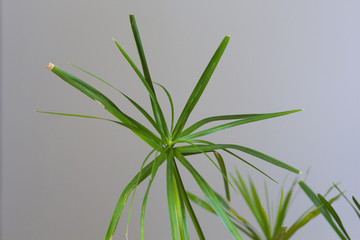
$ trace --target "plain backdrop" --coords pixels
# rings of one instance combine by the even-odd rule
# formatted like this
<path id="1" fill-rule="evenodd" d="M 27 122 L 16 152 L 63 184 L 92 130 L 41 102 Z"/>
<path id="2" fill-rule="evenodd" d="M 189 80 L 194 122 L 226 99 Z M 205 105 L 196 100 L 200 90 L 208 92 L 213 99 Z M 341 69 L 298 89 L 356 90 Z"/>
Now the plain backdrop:
<path id="1" fill-rule="evenodd" d="M 347 191 L 347 196 L 355 195 L 360 199 L 359 176 L 360 146 L 359 107 L 360 1 L 310 0 L 258 0 L 254 1 L 238 0 L 199 0 L 167 1 L 163 0 L 47 1 L 2 0 L 1 13 L 1 221 L 1 240 L 82 239 L 102 239 L 105 235 L 113 210 L 122 190 L 140 168 L 142 161 L 151 149 L 131 132 L 115 124 L 96 120 L 48 115 L 32 112 L 38 110 L 92 115 L 112 118 L 100 106 L 44 68 L 51 61 L 102 90 L 125 112 L 144 122 L 142 116 L 123 98 L 113 90 L 69 65 L 68 62 L 78 65 L 107 80 L 149 109 L 148 96 L 140 81 L 115 46 L 112 37 L 118 40 L 138 65 L 139 61 L 127 15 L 133 13 L 136 17 L 153 80 L 165 85 L 172 93 L 177 117 L 216 48 L 225 35 L 231 35 L 231 40 L 208 86 L 190 118 L 189 124 L 208 116 L 224 114 L 273 112 L 303 108 L 304 112 L 242 126 L 216 134 L 207 138 L 220 143 L 232 143 L 248 146 L 273 156 L 306 172 L 311 167 L 306 182 L 317 192 L 324 193 L 333 183 L 341 181 L 341 188 Z M 145 225 L 146 239 L 163 240 L 170 239 L 170 229 L 167 210 L 165 169 L 161 168 L 150 192 Z M 314 239 L 339 239 L 331 228 L 320 215 L 295 235 L 293 240 Z M 236 167 L 244 176 L 249 174 L 261 189 L 265 180 L 269 186 L 272 201 L 276 202 L 281 185 L 274 183 L 236 159 L 227 156 L 228 170 L 233 173 Z M 195 206 L 207 239 L 231 239 L 222 223 L 213 215 Z M 360 238 L 360 221 L 343 198 L 333 204 L 353 239 Z M 223 194 L 221 175 L 205 157 L 196 157 L 191 161 L 217 191 Z M 139 211 L 145 189 L 142 185 L 137 191 L 130 220 L 129 239 L 139 239 Z M 254 164 L 280 182 L 287 176 L 292 181 L 295 175 L 254 158 L 242 155 Z M 301 190 L 292 204 L 286 223 L 290 224 L 312 204 Z M 233 206 L 246 217 L 252 219 L 241 198 L 233 194 Z M 127 207 L 118 226 L 115 239 L 125 239 Z M 186 187 L 191 191 L 201 195 L 195 181 L 182 169 Z M 166 96 L 158 88 L 160 101 L 168 117 L 170 113 Z M 197 239 L 195 231 L 191 228 L 192 239 Z"/>

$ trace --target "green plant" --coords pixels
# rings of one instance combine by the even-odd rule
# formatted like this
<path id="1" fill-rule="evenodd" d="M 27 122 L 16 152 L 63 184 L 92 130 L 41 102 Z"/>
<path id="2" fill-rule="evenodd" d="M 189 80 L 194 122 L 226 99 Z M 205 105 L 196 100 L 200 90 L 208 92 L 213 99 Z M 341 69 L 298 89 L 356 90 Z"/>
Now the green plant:
<path id="1" fill-rule="evenodd" d="M 242 161 L 259 170 L 254 166 L 228 149 L 234 149 L 259 158 L 270 163 L 295 173 L 300 173 L 297 169 L 267 155 L 247 147 L 231 144 L 215 144 L 201 139 L 201 137 L 233 127 L 244 124 L 281 116 L 301 111 L 297 110 L 263 114 L 241 114 L 216 116 L 203 119 L 188 127 L 185 126 L 190 115 L 207 85 L 231 37 L 225 36 L 202 74 L 175 124 L 174 121 L 174 109 L 171 96 L 165 87 L 152 81 L 148 67 L 139 33 L 134 16 L 130 14 L 130 21 L 142 68 L 142 73 L 118 42 L 114 40 L 117 47 L 141 80 L 149 95 L 153 116 L 131 98 L 102 79 L 87 71 L 74 65 L 72 65 L 112 87 L 122 94 L 147 119 L 155 130 L 151 130 L 122 111 L 105 95 L 87 83 L 50 62 L 48 68 L 59 77 L 92 99 L 99 103 L 117 119 L 115 120 L 85 115 L 48 112 L 41 112 L 46 113 L 69 116 L 106 120 L 120 125 L 130 130 L 148 144 L 152 149 L 143 162 L 140 170 L 124 189 L 117 203 L 105 237 L 106 240 L 111 240 L 126 203 L 132 193 L 133 200 L 136 187 L 146 179 L 149 178 L 148 186 L 142 203 L 140 228 L 142 240 L 144 236 L 144 222 L 146 205 L 150 188 L 160 165 L 166 163 L 167 198 L 171 229 L 173 239 L 189 239 L 187 216 L 188 213 L 200 239 L 205 239 L 201 228 L 189 200 L 178 169 L 179 164 L 186 168 L 194 178 L 210 204 L 234 239 L 241 239 L 240 235 L 211 187 L 192 165 L 188 159 L 189 155 L 204 154 L 219 170 L 225 181 L 225 187 L 229 185 L 226 172 L 223 167 L 219 168 L 213 160 L 207 153 L 217 150 L 222 150 L 237 157 Z M 167 94 L 171 107 L 171 123 L 167 124 L 154 87 L 158 86 Z M 211 122 L 230 121 L 219 125 L 202 130 L 198 129 Z M 131 199 L 129 214 L 132 208 L 132 201 Z"/>
<path id="2" fill-rule="evenodd" d="M 300 182 L 300 186 L 309 198 L 314 204 L 320 208 L 321 213 L 333 229 L 338 235 L 342 240 L 349 240 L 351 239 L 346 230 L 336 210 L 332 207 L 330 202 L 325 199 L 321 194 L 315 194 L 311 188 L 303 182 Z M 355 205 L 355 207 L 339 188 L 336 183 L 332 186 L 339 191 L 340 195 L 344 197 L 351 206 L 356 214 L 360 219 L 360 206 L 358 202 L 354 196 L 352 196 L 352 200 Z"/>
<path id="3" fill-rule="evenodd" d="M 292 183 L 288 191 L 284 191 L 284 187 L 281 188 L 279 200 L 275 205 L 278 208 L 274 209 L 274 204 L 270 203 L 268 189 L 268 188 L 265 182 L 265 199 L 266 205 L 262 202 L 257 189 L 250 176 L 248 177 L 249 187 L 239 173 L 240 172 L 236 171 L 236 177 L 232 176 L 232 178 L 236 186 L 238 191 L 247 205 L 255 219 L 258 226 L 257 228 L 251 221 L 247 220 L 234 210 L 230 203 L 223 198 L 218 193 L 218 197 L 223 205 L 224 208 L 236 227 L 251 239 L 256 240 L 286 240 L 291 238 L 294 233 L 320 214 L 320 208 L 313 206 L 302 214 L 289 228 L 284 225 L 284 221 L 294 197 L 297 180 Z M 188 195 L 192 201 L 196 203 L 203 208 L 212 213 L 216 214 L 212 207 L 205 201 L 193 194 L 188 192 Z M 340 194 L 337 195 L 329 200 L 329 204 L 339 198 Z M 332 188 L 330 188 L 325 195 L 329 193 Z"/>

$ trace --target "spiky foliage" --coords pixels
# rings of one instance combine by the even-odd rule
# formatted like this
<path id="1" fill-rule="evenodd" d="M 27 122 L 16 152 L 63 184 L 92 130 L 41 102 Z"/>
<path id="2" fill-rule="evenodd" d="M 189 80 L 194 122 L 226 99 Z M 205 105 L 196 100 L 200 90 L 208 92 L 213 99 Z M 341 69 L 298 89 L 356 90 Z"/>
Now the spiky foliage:
<path id="1" fill-rule="evenodd" d="M 235 239 L 242 239 L 214 191 L 188 160 L 190 155 L 203 154 L 217 150 L 222 150 L 237 156 L 228 149 L 235 150 L 249 154 L 275 165 L 296 173 L 300 173 L 297 169 L 267 155 L 246 147 L 233 144 L 215 144 L 202 140 L 201 137 L 233 127 L 244 124 L 281 116 L 301 111 L 296 110 L 264 114 L 243 114 L 216 116 L 203 119 L 188 127 L 185 127 L 188 119 L 209 81 L 231 37 L 225 36 L 198 81 L 175 124 L 174 123 L 174 111 L 171 96 L 167 90 L 161 85 L 154 83 L 151 78 L 141 40 L 134 16 L 130 14 L 130 21 L 142 68 L 141 72 L 118 42 L 114 40 L 117 47 L 133 69 L 143 84 L 149 95 L 153 116 L 146 110 L 125 94 L 118 90 L 126 99 L 140 111 L 151 124 L 154 130 L 149 129 L 122 111 L 107 97 L 95 88 L 57 66 L 50 64 L 49 69 L 62 79 L 92 99 L 99 103 L 116 118 L 116 120 L 106 119 L 92 116 L 47 112 L 48 113 L 79 117 L 107 120 L 120 125 L 132 131 L 153 149 L 144 161 L 140 170 L 124 189 L 116 205 L 105 239 L 110 240 L 113 235 L 125 205 L 131 194 L 145 179 L 149 179 L 148 186 L 143 201 L 141 213 L 141 239 L 144 239 L 144 221 L 146 204 L 150 188 L 160 165 L 166 164 L 166 174 L 168 206 L 172 236 L 173 239 L 189 239 L 187 216 L 188 213 L 200 239 L 204 239 L 204 235 L 189 200 L 178 169 L 178 165 L 182 165 L 192 175 L 212 207 L 228 230 Z M 158 85 L 164 90 L 168 97 L 171 105 L 171 124 L 167 124 L 155 90 L 154 85 Z M 209 123 L 216 123 L 220 121 L 228 122 L 203 130 L 198 129 Z M 219 167 L 219 173 L 224 176 L 226 187 L 228 183 L 225 168 Z M 114 88 L 114 87 L 100 78 L 81 68 L 76 67 L 90 75 Z M 254 167 L 248 162 L 239 157 L 243 161 Z M 212 162 L 217 166 L 209 156 Z"/>
<path id="2" fill-rule="evenodd" d="M 247 205 L 254 217 L 256 224 L 252 224 L 250 220 L 247 220 L 236 211 L 228 199 L 226 200 L 218 194 L 218 197 L 223 205 L 224 208 L 236 227 L 248 237 L 253 240 L 288 240 L 301 228 L 320 214 L 320 210 L 318 206 L 314 205 L 306 211 L 289 227 L 285 226 L 284 221 L 286 217 L 293 199 L 296 193 L 295 189 L 297 185 L 297 179 L 293 182 L 288 191 L 285 191 L 283 186 L 281 189 L 280 196 L 277 203 L 275 203 L 276 208 L 274 208 L 273 202 L 270 203 L 268 188 L 265 182 L 265 201 L 261 201 L 258 189 L 249 175 L 248 182 L 248 185 L 237 170 L 236 177 L 232 175 L 232 178 L 238 191 Z M 215 212 L 208 202 L 193 194 L 188 191 L 188 195 L 191 200 L 209 212 L 216 214 Z M 339 198 L 340 194 L 338 194 L 328 201 L 329 204 Z M 332 187 L 326 192 L 325 196 L 329 193 L 333 187 Z M 225 191 L 227 196 L 229 194 Z"/>
<path id="3" fill-rule="evenodd" d="M 320 194 L 315 194 L 313 190 L 309 186 L 302 182 L 300 182 L 300 186 L 309 198 L 315 205 L 319 207 L 323 216 L 329 224 L 337 234 L 342 240 L 349 240 L 351 239 L 346 230 L 338 214 L 335 209 L 331 206 L 331 202 L 327 200 Z M 351 202 L 345 195 L 343 191 L 340 190 L 337 184 L 333 184 L 333 187 L 337 189 L 342 197 L 343 196 L 353 209 L 357 216 L 360 218 L 360 205 L 353 195 L 352 198 L 354 205 Z"/>

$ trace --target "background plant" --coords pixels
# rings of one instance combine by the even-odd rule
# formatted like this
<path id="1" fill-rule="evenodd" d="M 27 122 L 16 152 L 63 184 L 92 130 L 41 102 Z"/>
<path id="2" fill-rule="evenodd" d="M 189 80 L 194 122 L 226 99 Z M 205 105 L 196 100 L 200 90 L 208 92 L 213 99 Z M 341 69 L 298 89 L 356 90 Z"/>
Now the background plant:
<path id="1" fill-rule="evenodd" d="M 201 154 L 206 156 L 224 178 L 226 188 L 230 187 L 223 161 L 218 159 L 220 166 L 206 153 L 221 150 L 232 155 L 266 175 L 266 174 L 247 161 L 230 150 L 236 150 L 259 158 L 270 163 L 298 174 L 299 170 L 265 154 L 250 148 L 234 144 L 214 144 L 201 138 L 207 135 L 244 124 L 281 116 L 301 111 L 297 110 L 263 114 L 246 114 L 224 115 L 205 118 L 188 127 L 184 128 L 187 121 L 208 83 L 231 37 L 225 36 L 201 76 L 175 124 L 174 121 L 174 109 L 171 96 L 165 87 L 152 81 L 148 67 L 139 33 L 134 16 L 130 15 L 131 25 L 142 68 L 142 73 L 118 42 L 114 40 L 116 45 L 141 80 L 149 95 L 153 116 L 131 98 L 104 80 L 81 68 L 73 65 L 79 69 L 101 81 L 120 92 L 149 122 L 153 126 L 152 131 L 139 122 L 122 111 L 107 97 L 95 88 L 59 67 L 50 63 L 48 67 L 51 71 L 68 83 L 92 99 L 99 103 L 117 119 L 115 120 L 85 115 L 48 112 L 43 113 L 98 119 L 109 121 L 120 125 L 132 131 L 152 148 L 143 162 L 140 170 L 124 189 L 115 208 L 105 239 L 111 239 L 126 203 L 132 193 L 132 200 L 136 189 L 140 183 L 149 178 L 148 186 L 143 200 L 141 214 L 141 239 L 144 239 L 144 220 L 147 200 L 150 188 L 160 165 L 166 162 L 166 177 L 168 206 L 172 236 L 173 239 L 189 239 L 187 215 L 188 213 L 200 239 L 205 239 L 204 235 L 189 200 L 178 169 L 179 164 L 186 168 L 196 181 L 211 206 L 232 236 L 236 239 L 242 239 L 219 199 L 214 191 L 188 160 L 190 155 Z M 167 124 L 162 109 L 158 101 L 154 86 L 159 86 L 168 96 L 171 107 L 171 122 Z M 198 130 L 210 122 L 229 121 L 222 124 L 202 130 Z M 132 207 L 131 200 L 130 211 Z"/>
<path id="2" fill-rule="evenodd" d="M 300 182 L 300 186 L 312 202 L 317 206 L 318 206 L 321 213 L 326 220 L 333 229 L 336 232 L 340 239 L 345 240 L 349 240 L 351 239 L 345 228 L 339 215 L 335 209 L 331 206 L 331 202 L 327 200 L 320 194 L 315 194 L 313 190 L 307 185 L 303 182 Z M 353 209 L 357 216 L 360 218 L 360 205 L 356 198 L 352 195 L 353 204 L 339 188 L 336 183 L 332 186 L 337 189 L 342 196 L 343 196 Z"/>
<path id="3" fill-rule="evenodd" d="M 286 240 L 291 238 L 299 229 L 303 227 L 309 222 L 320 214 L 320 208 L 316 205 L 314 205 L 303 213 L 295 222 L 287 227 L 284 222 L 293 201 L 297 192 L 296 188 L 298 179 L 295 179 L 288 190 L 284 190 L 284 183 L 281 188 L 278 200 L 276 203 L 270 201 L 268 188 L 266 182 L 264 186 L 265 194 L 265 200 L 262 201 L 259 192 L 259 187 L 256 187 L 251 177 L 248 177 L 248 185 L 238 171 L 236 171 L 236 176 L 231 176 L 239 193 L 254 217 L 256 222 L 253 224 L 234 209 L 228 198 L 225 200 L 219 193 L 218 196 L 223 206 L 236 227 L 250 239 L 257 240 Z M 204 200 L 189 192 L 188 194 L 191 200 L 209 212 L 216 214 L 212 207 Z M 340 193 L 330 199 L 328 202 L 330 204 L 340 197 Z M 323 196 L 327 196 L 334 187 L 331 187 Z"/>

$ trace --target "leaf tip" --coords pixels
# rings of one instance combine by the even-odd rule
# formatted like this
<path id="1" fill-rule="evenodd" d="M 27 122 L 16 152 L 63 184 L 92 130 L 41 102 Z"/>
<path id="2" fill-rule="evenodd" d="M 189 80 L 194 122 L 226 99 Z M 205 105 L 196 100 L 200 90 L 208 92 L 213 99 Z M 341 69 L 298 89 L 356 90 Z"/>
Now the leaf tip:
<path id="1" fill-rule="evenodd" d="M 112 39 L 115 43 L 116 41 L 116 40 L 113 36 Z"/>
<path id="2" fill-rule="evenodd" d="M 50 62 L 47 66 L 47 67 L 51 72 L 55 66 L 54 64 Z"/>

